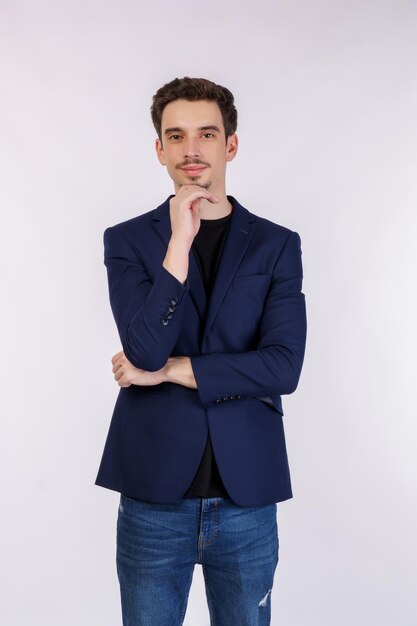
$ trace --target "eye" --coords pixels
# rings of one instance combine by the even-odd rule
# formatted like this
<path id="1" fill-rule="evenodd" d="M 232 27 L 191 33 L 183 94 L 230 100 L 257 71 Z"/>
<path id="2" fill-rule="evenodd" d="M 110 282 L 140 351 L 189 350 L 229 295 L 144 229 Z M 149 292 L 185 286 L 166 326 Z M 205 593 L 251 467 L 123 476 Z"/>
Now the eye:
<path id="1" fill-rule="evenodd" d="M 213 137 L 215 136 L 214 133 L 208 132 L 206 134 L 205 132 L 203 136 L 206 137 L 208 136 Z"/>
<path id="2" fill-rule="evenodd" d="M 183 138 L 180 135 L 176 134 L 172 135 L 171 136 L 170 134 L 169 139 L 177 140 Z"/>

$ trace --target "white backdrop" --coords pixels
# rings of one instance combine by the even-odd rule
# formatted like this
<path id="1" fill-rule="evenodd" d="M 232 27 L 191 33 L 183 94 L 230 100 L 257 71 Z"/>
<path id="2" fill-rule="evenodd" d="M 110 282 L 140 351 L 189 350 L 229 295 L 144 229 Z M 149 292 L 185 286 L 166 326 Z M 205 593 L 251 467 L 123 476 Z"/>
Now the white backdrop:
<path id="1" fill-rule="evenodd" d="M 204 76 L 231 88 L 239 113 L 239 155 L 229 166 L 227 191 L 250 210 L 301 233 L 308 319 L 308 340 L 304 370 L 296 393 L 284 399 L 286 432 L 295 498 L 277 506 L 281 553 L 273 593 L 273 626 L 411 626 L 416 624 L 417 510 L 415 363 L 417 348 L 416 328 L 417 138 L 417 3 L 410 0 L 300 0 L 212 3 L 124 0 L 0 1 L 1 103 L 1 259 L 2 324 L 0 469 L 1 493 L 1 623 L 7 626 L 115 626 L 121 622 L 115 563 L 115 530 L 118 494 L 93 485 L 117 393 L 109 359 L 121 348 L 108 299 L 102 240 L 104 228 L 154 208 L 174 191 L 169 177 L 156 160 L 149 108 L 155 89 L 176 76 Z M 187 626 L 207 626 L 208 618 L 200 567 L 196 567 L 186 620 Z"/>

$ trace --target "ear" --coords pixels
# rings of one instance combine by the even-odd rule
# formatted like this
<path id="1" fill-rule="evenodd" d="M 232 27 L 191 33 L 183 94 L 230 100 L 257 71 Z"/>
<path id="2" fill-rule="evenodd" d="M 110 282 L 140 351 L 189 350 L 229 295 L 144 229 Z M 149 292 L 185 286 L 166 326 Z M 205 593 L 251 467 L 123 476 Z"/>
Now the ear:
<path id="1" fill-rule="evenodd" d="M 161 140 L 158 137 L 155 141 L 155 147 L 158 159 L 161 164 L 162 165 L 166 165 L 165 156 L 164 157 L 164 152 Z"/>
<path id="2" fill-rule="evenodd" d="M 235 132 L 234 134 L 229 136 L 227 140 L 226 149 L 226 161 L 232 161 L 235 157 L 237 153 L 238 145 L 238 137 Z"/>

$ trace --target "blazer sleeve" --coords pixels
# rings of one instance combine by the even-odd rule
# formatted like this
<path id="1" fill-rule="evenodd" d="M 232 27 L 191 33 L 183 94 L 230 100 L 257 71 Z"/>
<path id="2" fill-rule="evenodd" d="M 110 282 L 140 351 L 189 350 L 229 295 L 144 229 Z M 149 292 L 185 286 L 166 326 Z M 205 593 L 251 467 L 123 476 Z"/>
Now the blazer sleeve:
<path id="1" fill-rule="evenodd" d="M 187 283 L 184 285 L 161 265 L 159 272 L 152 282 L 141 258 L 117 226 L 106 228 L 103 235 L 104 247 L 104 263 L 107 269 L 110 303 L 124 352 L 129 361 L 136 367 L 150 371 L 157 371 L 165 365 L 177 341 L 182 325 L 186 299 L 188 295 L 189 287 Z"/>
<path id="2" fill-rule="evenodd" d="M 271 284 L 268 291 L 260 324 L 260 339 L 256 350 L 242 353 L 220 354 L 213 354 L 190 357 L 200 399 L 205 408 L 209 408 L 214 403 L 233 398 L 280 395 L 292 393 L 297 387 L 303 363 L 306 338 L 306 316 L 305 297 L 301 290 L 303 274 L 302 265 L 301 241 L 297 232 L 291 232 L 274 266 Z"/>

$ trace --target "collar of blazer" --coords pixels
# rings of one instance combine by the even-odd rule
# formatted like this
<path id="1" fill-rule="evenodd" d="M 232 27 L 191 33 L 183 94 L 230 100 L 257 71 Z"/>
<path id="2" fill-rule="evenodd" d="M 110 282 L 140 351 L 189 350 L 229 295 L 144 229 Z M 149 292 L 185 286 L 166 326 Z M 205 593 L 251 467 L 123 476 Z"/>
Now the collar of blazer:
<path id="1" fill-rule="evenodd" d="M 233 196 L 226 195 L 232 206 L 232 211 L 229 232 L 225 244 L 213 287 L 206 316 L 206 300 L 204 288 L 197 262 L 193 254 L 190 254 L 190 262 L 188 278 L 185 284 L 189 288 L 191 297 L 200 316 L 205 322 L 203 337 L 203 343 L 213 324 L 224 297 L 248 247 L 255 231 L 255 216 L 237 202 Z M 158 207 L 153 212 L 152 219 L 156 229 L 167 247 L 172 233 L 169 215 L 169 200 L 175 195 L 173 193 Z"/>

